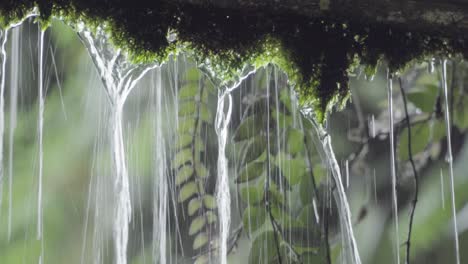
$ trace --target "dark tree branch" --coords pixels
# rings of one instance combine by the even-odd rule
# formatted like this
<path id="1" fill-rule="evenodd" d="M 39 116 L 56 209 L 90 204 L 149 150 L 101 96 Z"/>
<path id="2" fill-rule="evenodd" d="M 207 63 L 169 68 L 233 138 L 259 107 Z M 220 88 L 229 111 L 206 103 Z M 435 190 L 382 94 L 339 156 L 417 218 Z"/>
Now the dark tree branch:
<path id="1" fill-rule="evenodd" d="M 411 126 L 408 111 L 406 95 L 401 77 L 399 79 L 400 89 L 402 96 L 403 103 L 404 107 L 405 117 L 408 133 L 408 146 L 409 160 L 411 164 L 413 171 L 414 176 L 415 188 L 414 198 L 412 204 L 412 209 L 410 215 L 410 220 L 409 224 L 408 235 L 406 243 L 406 264 L 410 264 L 410 255 L 411 237 L 413 226 L 415 212 L 418 199 L 419 189 L 419 184 L 418 173 L 413 159 L 412 150 L 412 145 Z"/>

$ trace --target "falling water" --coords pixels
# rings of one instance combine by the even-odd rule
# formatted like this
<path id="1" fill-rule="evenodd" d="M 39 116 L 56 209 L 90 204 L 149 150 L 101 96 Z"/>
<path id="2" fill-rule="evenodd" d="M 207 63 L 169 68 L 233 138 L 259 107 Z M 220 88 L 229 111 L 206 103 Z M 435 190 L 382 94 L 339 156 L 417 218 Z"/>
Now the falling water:
<path id="1" fill-rule="evenodd" d="M 44 40 L 45 30 L 39 30 L 39 42 L 38 61 L 39 65 L 38 80 L 38 99 L 39 103 L 38 118 L 38 153 L 39 151 L 38 186 L 37 209 L 38 210 L 37 217 L 37 238 L 38 240 L 42 239 L 42 235 L 43 225 L 42 221 L 43 219 L 43 205 L 42 201 L 43 195 L 42 193 L 43 189 L 42 183 L 43 179 L 43 137 L 44 115 L 45 101 L 43 85 L 43 68 L 44 46 Z"/>
<path id="2" fill-rule="evenodd" d="M 10 117 L 9 140 L 9 144 L 8 151 L 9 149 L 8 161 L 9 163 L 8 170 L 9 168 L 8 177 L 9 202 L 8 207 L 8 242 L 11 238 L 12 219 L 13 177 L 13 158 L 14 140 L 14 136 L 16 125 L 17 114 L 18 90 L 18 82 L 19 60 L 19 56 L 20 34 L 21 32 L 19 28 L 12 29 L 11 59 L 10 67 L 11 71 L 11 75 L 10 104 Z"/>
<path id="3" fill-rule="evenodd" d="M 445 110 L 444 108 L 445 116 L 446 129 L 447 143 L 447 161 L 449 165 L 450 190 L 451 193 L 452 215 L 454 234 L 455 249 L 456 259 L 456 263 L 458 264 L 460 263 L 459 248 L 459 244 L 457 224 L 456 207 L 455 195 L 454 184 L 453 159 L 452 151 L 451 132 L 451 125 L 450 118 L 448 93 L 447 76 L 447 60 L 444 60 L 443 63 L 442 75 L 443 81 L 443 91 Z"/>
<path id="4" fill-rule="evenodd" d="M 395 154 L 394 131 L 394 124 L 393 101 L 393 85 L 392 76 L 388 70 L 388 87 L 387 91 L 388 101 L 389 125 L 390 149 L 390 163 L 391 169 L 392 187 L 393 209 L 393 213 L 395 228 L 395 246 L 397 261 L 398 264 L 400 263 L 400 253 L 399 235 L 398 214 L 397 191 L 396 169 L 395 162 Z"/>
<path id="5" fill-rule="evenodd" d="M 4 178 L 3 155 L 3 147 L 4 125 L 4 94 L 5 86 L 6 64 L 7 56 L 6 51 L 6 47 L 8 30 L 4 30 L 0 29 L 0 70 L 0 209 L 2 204 L 3 196 L 3 186 Z"/>
<path id="6" fill-rule="evenodd" d="M 350 262 L 354 264 L 360 264 L 361 260 L 354 233 L 352 224 L 352 220 L 350 208 L 343 182 L 339 164 L 336 159 L 331 142 L 331 136 L 322 128 L 318 125 L 313 117 L 311 117 L 311 109 L 302 109 L 302 111 L 306 117 L 310 120 L 318 134 L 323 153 L 334 182 L 333 195 L 335 198 L 338 209 L 338 216 L 339 214 L 343 243 L 343 252 L 344 262 L 346 263 Z"/>
<path id="7" fill-rule="evenodd" d="M 108 42 L 107 37 L 103 29 L 98 29 L 95 37 L 91 32 L 85 30 L 80 32 L 80 36 L 87 47 L 90 54 L 97 68 L 105 86 L 111 108 L 110 131 L 114 171 L 114 193 L 115 197 L 113 229 L 115 253 L 115 262 L 118 264 L 127 264 L 127 249 L 129 224 L 131 220 L 131 209 L 130 191 L 124 144 L 122 124 L 123 108 L 126 100 L 129 94 L 136 84 L 148 71 L 157 66 L 137 65 L 132 65 L 125 61 L 125 56 L 121 50 L 115 50 Z"/>
<path id="8" fill-rule="evenodd" d="M 155 184 L 153 188 L 158 191 L 154 193 L 155 197 L 153 213 L 153 228 L 154 232 L 153 239 L 153 258 L 157 263 L 164 264 L 166 263 L 166 239 L 167 215 L 168 183 L 166 179 L 166 161 L 164 141 L 162 130 L 165 115 L 162 108 L 163 100 L 161 78 L 161 68 L 157 68 L 156 73 L 155 88 L 156 92 L 155 99 L 156 100 L 155 107 L 156 118 L 155 129 L 156 148 L 155 167 Z M 159 244 L 159 248 L 155 246 Z"/>
<path id="9" fill-rule="evenodd" d="M 228 133 L 228 127 L 230 122 L 232 110 L 232 97 L 229 90 L 221 91 L 221 89 L 218 93 L 217 115 L 216 113 L 215 126 L 216 132 L 218 139 L 217 184 L 216 196 L 220 221 L 220 233 L 219 244 L 220 264 L 227 264 L 227 243 L 231 218 L 229 185 L 228 170 L 228 162 L 226 158 L 225 151 Z M 227 110 L 225 108 L 225 102 L 227 99 Z"/>

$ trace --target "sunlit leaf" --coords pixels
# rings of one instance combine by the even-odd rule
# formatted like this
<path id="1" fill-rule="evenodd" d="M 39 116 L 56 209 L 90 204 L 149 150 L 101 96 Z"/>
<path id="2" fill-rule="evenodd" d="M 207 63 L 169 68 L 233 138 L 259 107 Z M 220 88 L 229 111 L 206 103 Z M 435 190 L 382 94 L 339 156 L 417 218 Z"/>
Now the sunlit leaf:
<path id="1" fill-rule="evenodd" d="M 195 114 L 197 109 L 197 103 L 194 101 L 185 101 L 179 105 L 178 115 L 181 116 L 191 116 Z"/>
<path id="2" fill-rule="evenodd" d="M 209 211 L 207 212 L 206 213 L 206 217 L 208 224 L 212 224 L 216 222 L 217 220 L 217 216 L 213 211 Z"/>
<path id="3" fill-rule="evenodd" d="M 197 175 L 197 177 L 201 178 L 205 178 L 204 179 L 208 177 L 209 175 L 208 169 L 202 164 L 201 163 L 197 163 L 195 167 Z"/>
<path id="4" fill-rule="evenodd" d="M 194 85 L 191 83 L 189 83 L 181 88 L 178 93 L 179 100 L 192 99 L 199 93 L 198 85 Z"/>

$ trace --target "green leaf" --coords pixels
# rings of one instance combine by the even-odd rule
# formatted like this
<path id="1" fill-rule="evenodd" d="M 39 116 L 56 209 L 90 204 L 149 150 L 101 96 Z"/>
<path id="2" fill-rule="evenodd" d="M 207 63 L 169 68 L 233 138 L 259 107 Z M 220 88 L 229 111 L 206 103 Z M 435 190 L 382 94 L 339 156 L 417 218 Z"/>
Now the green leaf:
<path id="1" fill-rule="evenodd" d="M 199 112 L 199 116 L 200 120 L 201 120 L 207 123 L 212 123 L 213 121 L 213 117 L 211 112 L 208 108 L 206 104 L 201 103 L 200 105 Z"/>
<path id="2" fill-rule="evenodd" d="M 262 175 L 265 166 L 264 162 L 252 162 L 248 164 L 241 170 L 239 177 L 236 180 L 237 183 L 241 183 L 249 181 L 256 179 Z"/>
<path id="3" fill-rule="evenodd" d="M 194 264 L 205 264 L 209 263 L 209 259 L 207 255 L 202 255 L 198 257 L 197 256 L 196 262 L 195 260 Z"/>
<path id="4" fill-rule="evenodd" d="M 206 219 L 205 216 L 198 216 L 198 217 L 194 219 L 191 223 L 189 230 L 189 235 L 193 235 L 199 232 L 204 227 L 206 223 Z"/>
<path id="5" fill-rule="evenodd" d="M 244 210 L 243 215 L 243 224 L 244 228 L 249 235 L 250 236 L 261 227 L 262 227 L 265 222 L 266 218 L 266 210 L 264 207 L 254 206 L 249 206 Z"/>
<path id="6" fill-rule="evenodd" d="M 280 93 L 280 100 L 281 102 L 289 112 L 290 113 L 294 112 L 293 111 L 292 107 L 292 103 L 290 91 L 289 89 L 282 89 Z"/>
<path id="7" fill-rule="evenodd" d="M 290 185 L 294 185 L 300 182 L 301 178 L 303 177 L 306 172 L 307 167 L 305 161 L 303 157 L 291 158 L 284 154 L 285 153 L 281 153 L 276 156 L 275 163 L 281 170 L 281 171 L 284 176 L 288 181 Z"/>
<path id="8" fill-rule="evenodd" d="M 184 134 L 180 133 L 178 136 L 177 141 L 177 145 L 178 149 L 182 149 L 188 146 L 192 143 L 193 137 L 191 134 Z"/>
<path id="9" fill-rule="evenodd" d="M 202 202 L 198 199 L 191 199 L 188 205 L 188 212 L 189 216 L 193 216 L 197 211 L 201 209 L 202 205 Z"/>
<path id="10" fill-rule="evenodd" d="M 212 211 L 208 211 L 207 213 L 206 211 L 206 216 L 208 224 L 212 224 L 216 222 L 217 220 L 217 215 Z"/>
<path id="11" fill-rule="evenodd" d="M 192 166 L 191 165 L 188 165 L 184 166 L 179 169 L 175 178 L 175 182 L 176 186 L 178 186 L 183 183 L 187 181 L 188 179 L 192 177 L 194 171 Z"/>
<path id="12" fill-rule="evenodd" d="M 204 179 L 206 179 L 209 175 L 208 169 L 202 164 L 201 163 L 197 163 L 195 167 L 196 169 L 197 177 Z"/>
<path id="13" fill-rule="evenodd" d="M 180 101 L 188 99 L 194 100 L 192 99 L 197 95 L 199 91 L 198 86 L 191 83 L 184 86 L 179 90 L 178 95 Z"/>
<path id="14" fill-rule="evenodd" d="M 189 68 L 186 73 L 186 77 L 185 80 L 190 83 L 196 83 L 197 91 L 198 89 L 198 81 L 200 78 L 200 71 L 195 67 L 191 68 Z"/>
<path id="15" fill-rule="evenodd" d="M 192 152 L 191 148 L 187 148 L 178 152 L 175 156 L 172 162 L 172 166 L 170 166 L 174 169 L 176 169 L 185 164 L 189 162 L 192 162 Z"/>
<path id="16" fill-rule="evenodd" d="M 196 194 L 198 192 L 196 183 L 194 182 L 189 182 L 183 186 L 180 190 L 179 193 L 179 197 L 178 199 L 179 203 L 183 203 L 184 202 L 189 198 Z"/>
<path id="17" fill-rule="evenodd" d="M 177 131 L 179 135 L 186 133 L 192 135 L 194 134 L 195 130 L 195 119 L 191 117 L 192 118 L 184 117 L 180 117 L 178 121 L 178 127 Z"/>
<path id="18" fill-rule="evenodd" d="M 255 186 L 250 186 L 242 187 L 240 190 L 240 196 L 242 201 L 248 204 L 257 204 L 261 202 L 263 200 L 264 196 L 264 188 L 261 186 L 257 186 L 253 185 Z"/>
<path id="19" fill-rule="evenodd" d="M 409 101 L 424 112 L 429 113 L 433 111 L 437 99 L 438 93 L 438 86 L 433 84 L 427 84 L 422 87 L 422 88 L 407 94 L 408 100 Z"/>
<path id="20" fill-rule="evenodd" d="M 265 153 L 265 146 L 267 146 L 267 141 L 265 137 L 265 136 L 260 135 L 255 137 L 250 140 L 246 147 L 247 149 L 245 156 L 244 163 L 248 163 L 259 158 L 264 151 Z"/>
<path id="21" fill-rule="evenodd" d="M 274 263 L 273 261 L 278 257 L 276 248 L 278 247 L 275 243 L 275 237 L 273 231 L 266 231 L 257 236 L 254 241 L 250 250 L 249 260 L 249 264 L 254 264 L 263 263 L 267 264 Z"/>
<path id="22" fill-rule="evenodd" d="M 212 210 L 216 209 L 217 207 L 216 199 L 211 195 L 208 194 L 203 197 L 203 201 L 205 208 Z"/>
<path id="23" fill-rule="evenodd" d="M 454 119 L 454 125 L 458 127 L 460 131 L 465 132 L 468 128 L 468 96 L 462 96 L 459 100 L 455 105 L 455 110 L 452 114 Z"/>
<path id="24" fill-rule="evenodd" d="M 245 140 L 257 135 L 264 129 L 265 125 L 263 115 L 258 114 L 254 114 L 244 119 L 238 128 L 235 134 L 234 139 L 236 141 L 238 141 Z"/>
<path id="25" fill-rule="evenodd" d="M 288 153 L 294 155 L 303 151 L 304 149 L 304 135 L 301 130 L 295 129 L 289 129 L 288 132 L 288 144 L 287 149 Z"/>
<path id="26" fill-rule="evenodd" d="M 432 126 L 430 122 L 419 123 L 411 126 L 412 155 L 415 155 L 425 150 L 429 143 L 438 141 L 445 136 L 445 132 L 444 123 L 437 121 L 432 124 Z M 399 158 L 404 161 L 409 159 L 408 146 L 408 130 L 406 126 L 405 127 L 400 134 L 399 143 Z"/>
<path id="27" fill-rule="evenodd" d="M 194 101 L 185 101 L 179 105 L 178 114 L 178 115 L 182 117 L 185 116 L 192 116 L 196 113 L 197 107 L 197 103 Z"/>
<path id="28" fill-rule="evenodd" d="M 194 240 L 193 245 L 193 250 L 195 250 L 199 249 L 207 244 L 208 240 L 208 236 L 204 233 L 199 233 Z"/>

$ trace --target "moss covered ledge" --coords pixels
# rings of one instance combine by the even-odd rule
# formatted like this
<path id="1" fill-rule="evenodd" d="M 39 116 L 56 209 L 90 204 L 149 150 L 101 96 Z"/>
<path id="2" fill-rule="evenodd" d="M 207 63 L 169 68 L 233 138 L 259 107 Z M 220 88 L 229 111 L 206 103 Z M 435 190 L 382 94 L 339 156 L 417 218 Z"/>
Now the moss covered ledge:
<path id="1" fill-rule="evenodd" d="M 104 25 L 115 45 L 125 50 L 135 62 L 162 61 L 167 60 L 169 54 L 182 49 L 190 51 L 200 63 L 209 63 L 218 78 L 225 80 L 231 80 L 241 73 L 245 65 L 260 67 L 269 63 L 275 63 L 287 73 L 290 81 L 295 87 L 303 105 L 312 105 L 316 110 L 317 118 L 323 121 L 326 112 L 334 106 L 343 105 L 349 95 L 348 74 L 354 67 L 360 64 L 367 65 L 369 69 L 374 69 L 380 59 L 386 59 L 391 70 L 396 71 L 413 61 L 438 56 L 451 56 L 457 53 L 468 58 L 468 34 L 457 34 L 453 29 L 445 31 L 443 26 L 413 30 L 403 24 L 364 19 L 324 10 L 313 15 L 308 15 L 296 12 L 287 6 L 283 8 L 257 4 L 245 4 L 237 7 L 231 5 L 223 6 L 207 3 L 191 3 L 182 0 L 174 1 L 159 0 L 151 2 L 150 7 L 134 8 L 127 8 L 128 0 L 3 0 L 0 4 L 0 22 L 3 28 L 26 15 L 34 8 L 39 9 L 41 23 L 47 24 L 51 17 L 58 17 L 70 23 L 84 22 L 91 28 L 98 25 Z"/>

